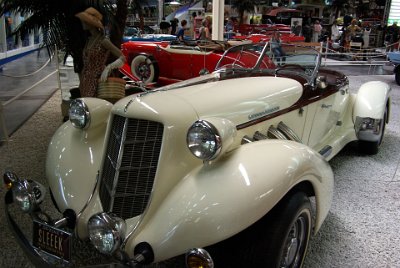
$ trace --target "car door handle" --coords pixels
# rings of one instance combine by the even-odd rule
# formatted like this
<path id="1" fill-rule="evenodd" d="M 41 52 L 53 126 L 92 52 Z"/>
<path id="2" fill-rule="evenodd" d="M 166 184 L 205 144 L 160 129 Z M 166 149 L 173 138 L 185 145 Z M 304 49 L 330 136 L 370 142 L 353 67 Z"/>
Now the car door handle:
<path id="1" fill-rule="evenodd" d="M 322 104 L 322 106 L 320 107 L 325 108 L 330 108 L 333 106 L 331 105 Z"/>

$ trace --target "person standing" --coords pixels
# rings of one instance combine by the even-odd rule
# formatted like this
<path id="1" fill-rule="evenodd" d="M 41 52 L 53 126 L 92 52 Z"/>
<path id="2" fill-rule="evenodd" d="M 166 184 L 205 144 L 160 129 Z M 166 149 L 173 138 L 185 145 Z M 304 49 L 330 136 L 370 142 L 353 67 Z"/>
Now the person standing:
<path id="1" fill-rule="evenodd" d="M 270 41 L 271 49 L 274 56 L 279 66 L 282 58 L 282 63 L 284 63 L 286 59 L 286 54 L 282 48 L 281 41 L 281 35 L 279 31 L 275 31 Z"/>
<path id="2" fill-rule="evenodd" d="M 293 34 L 296 36 L 300 36 L 302 31 L 302 28 L 298 21 L 294 21 L 293 24 L 292 29 L 291 29 Z"/>
<path id="3" fill-rule="evenodd" d="M 319 20 L 317 20 L 314 22 L 313 29 L 313 35 L 312 42 L 318 42 L 319 38 L 319 37 L 321 34 L 322 30 L 322 26 L 320 24 Z"/>
<path id="4" fill-rule="evenodd" d="M 339 28 L 337 24 L 337 22 L 335 19 L 331 27 L 331 41 L 333 42 L 337 42 L 335 41 L 339 40 L 340 36 Z"/>
<path id="5" fill-rule="evenodd" d="M 177 35 L 177 39 L 180 41 L 183 41 L 184 39 L 184 35 L 187 23 L 187 22 L 185 19 L 181 21 L 181 25 L 178 29 Z"/>
<path id="6" fill-rule="evenodd" d="M 208 23 L 206 19 L 205 18 L 202 22 L 202 25 L 199 30 L 199 35 L 198 40 L 211 40 L 211 35 L 210 30 L 208 26 Z"/>
<path id="7" fill-rule="evenodd" d="M 166 21 L 165 17 L 163 17 L 161 23 L 160 21 L 159 29 L 160 27 L 160 32 L 163 34 L 168 34 L 169 30 L 171 26 L 171 24 L 170 23 Z"/>
<path id="8" fill-rule="evenodd" d="M 174 18 L 170 21 L 171 29 L 171 35 L 176 35 L 177 32 L 176 32 L 179 22 L 180 21 L 176 18 Z"/>
<path id="9" fill-rule="evenodd" d="M 388 47 L 389 51 L 393 51 L 395 47 L 395 45 L 399 40 L 399 33 L 400 29 L 396 22 L 393 22 L 393 24 L 387 28 L 387 35 L 386 39 L 388 43 Z"/>

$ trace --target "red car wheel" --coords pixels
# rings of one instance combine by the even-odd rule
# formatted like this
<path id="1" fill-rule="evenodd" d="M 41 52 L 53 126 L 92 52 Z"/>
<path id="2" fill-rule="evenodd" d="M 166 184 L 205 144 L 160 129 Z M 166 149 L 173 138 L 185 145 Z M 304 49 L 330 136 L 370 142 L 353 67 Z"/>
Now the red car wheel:
<path id="1" fill-rule="evenodd" d="M 144 84 L 148 84 L 150 83 L 157 82 L 159 70 L 158 69 L 158 65 L 154 58 L 150 56 L 144 55 L 138 55 L 133 58 L 133 59 L 131 63 L 131 68 L 132 74 L 144 82 Z"/>

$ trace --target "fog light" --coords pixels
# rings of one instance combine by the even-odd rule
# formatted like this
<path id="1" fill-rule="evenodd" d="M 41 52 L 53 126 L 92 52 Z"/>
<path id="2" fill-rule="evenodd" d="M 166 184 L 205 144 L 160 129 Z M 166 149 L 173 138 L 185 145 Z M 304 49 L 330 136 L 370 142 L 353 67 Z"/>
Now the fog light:
<path id="1" fill-rule="evenodd" d="M 193 268 L 213 268 L 214 264 L 212 259 L 209 253 L 204 249 L 199 248 L 195 248 L 190 250 L 186 253 L 186 267 Z"/>
<path id="2" fill-rule="evenodd" d="M 35 201 L 33 197 L 33 196 L 28 193 L 27 185 L 23 183 L 16 183 L 13 188 L 13 196 L 15 204 L 24 212 L 27 213 L 33 211 L 35 205 Z"/>
<path id="3" fill-rule="evenodd" d="M 34 181 L 22 179 L 18 179 L 12 183 L 11 189 L 13 193 L 13 200 L 16 205 L 25 213 L 30 213 L 39 207 L 40 203 L 44 200 L 45 190 L 44 186 Z"/>
<path id="4" fill-rule="evenodd" d="M 106 213 L 102 213 L 94 215 L 90 218 L 88 224 L 89 236 L 90 240 L 97 250 L 102 253 L 111 255 L 113 253 L 119 248 L 123 241 L 125 237 L 126 230 L 126 226 L 125 221 L 118 217 L 110 215 Z"/>

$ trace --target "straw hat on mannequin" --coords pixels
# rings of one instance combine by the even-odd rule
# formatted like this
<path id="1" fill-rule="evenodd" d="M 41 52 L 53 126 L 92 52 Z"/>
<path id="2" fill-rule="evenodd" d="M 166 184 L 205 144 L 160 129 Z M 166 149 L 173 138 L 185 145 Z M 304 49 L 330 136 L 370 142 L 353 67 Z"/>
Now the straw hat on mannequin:
<path id="1" fill-rule="evenodd" d="M 79 87 L 81 92 L 81 97 L 96 97 L 96 93 L 99 81 L 106 81 L 112 69 L 114 69 L 122 67 L 126 60 L 120 49 L 115 46 L 104 34 L 103 16 L 99 11 L 92 7 L 90 7 L 85 10 L 74 15 L 82 22 L 83 29 L 89 31 L 90 35 L 86 41 L 83 51 L 83 68 L 80 77 L 80 83 Z M 106 66 L 106 63 L 109 53 L 119 58 Z"/>

